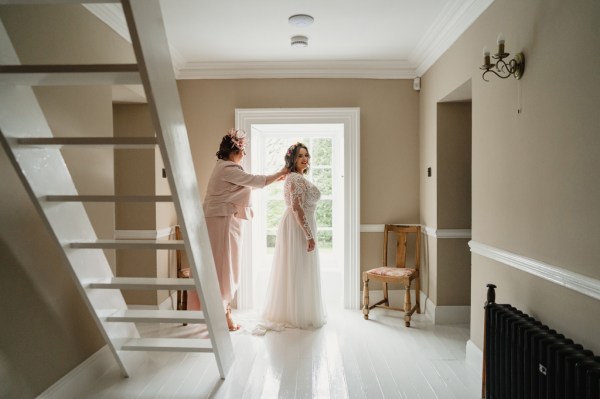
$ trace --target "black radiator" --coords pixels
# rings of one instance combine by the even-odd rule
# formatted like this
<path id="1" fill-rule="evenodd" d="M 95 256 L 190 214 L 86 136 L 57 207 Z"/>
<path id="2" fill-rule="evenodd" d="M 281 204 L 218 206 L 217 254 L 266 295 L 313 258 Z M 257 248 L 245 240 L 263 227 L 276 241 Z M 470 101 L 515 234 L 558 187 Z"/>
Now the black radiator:
<path id="1" fill-rule="evenodd" d="M 495 286 L 488 283 L 488 296 L 485 308 L 483 393 L 487 399 L 600 399 L 600 358 L 573 341 L 510 305 L 495 303 Z"/>

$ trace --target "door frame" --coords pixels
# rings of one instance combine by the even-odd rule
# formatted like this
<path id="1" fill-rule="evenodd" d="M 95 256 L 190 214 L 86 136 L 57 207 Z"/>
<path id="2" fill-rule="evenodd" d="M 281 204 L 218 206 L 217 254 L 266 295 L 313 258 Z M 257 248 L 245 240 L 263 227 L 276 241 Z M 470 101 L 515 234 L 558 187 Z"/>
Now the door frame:
<path id="1" fill-rule="evenodd" d="M 360 108 L 261 108 L 259 109 L 235 109 L 235 128 L 251 132 L 253 124 L 315 124 L 338 123 L 344 125 L 344 142 L 343 155 L 345 160 L 343 173 L 344 185 L 344 218 L 345 222 L 344 239 L 345 256 L 344 275 L 344 308 L 349 309 L 359 309 L 360 305 Z M 239 308 L 246 309 L 252 302 L 252 291 L 242 289 L 252 284 L 252 273 L 241 273 L 241 288 L 238 292 L 237 304 Z M 250 244 L 251 234 L 245 234 L 246 240 Z M 247 252 L 242 259 L 248 259 Z"/>

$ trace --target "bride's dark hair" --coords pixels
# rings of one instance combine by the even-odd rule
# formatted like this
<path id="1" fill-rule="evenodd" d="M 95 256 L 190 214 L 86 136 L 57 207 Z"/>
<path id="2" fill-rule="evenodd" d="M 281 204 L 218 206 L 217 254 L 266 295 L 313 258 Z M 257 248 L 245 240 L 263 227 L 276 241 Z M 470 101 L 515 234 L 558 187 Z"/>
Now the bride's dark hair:
<path id="1" fill-rule="evenodd" d="M 284 158 L 286 168 L 291 172 L 296 172 L 295 168 L 295 164 L 298 158 L 299 149 L 304 148 L 307 152 L 307 156 L 310 160 L 310 153 L 306 145 L 300 142 L 298 142 L 289 147 Z M 306 174 L 311 166 L 309 164 L 303 173 Z"/>

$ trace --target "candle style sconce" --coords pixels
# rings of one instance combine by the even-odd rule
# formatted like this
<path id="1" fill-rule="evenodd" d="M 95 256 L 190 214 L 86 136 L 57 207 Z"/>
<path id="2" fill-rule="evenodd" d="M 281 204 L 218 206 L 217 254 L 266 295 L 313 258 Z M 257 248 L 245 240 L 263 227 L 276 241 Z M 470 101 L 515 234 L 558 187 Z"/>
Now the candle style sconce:
<path id="1" fill-rule="evenodd" d="M 497 41 L 498 47 L 498 52 L 492 56 L 497 60 L 495 64 L 490 63 L 490 53 L 486 46 L 483 50 L 484 60 L 484 64 L 479 68 L 483 70 L 482 79 L 487 82 L 485 75 L 490 72 L 503 79 L 513 76 L 518 80 L 521 79 L 524 72 L 525 62 L 523 53 L 517 53 L 513 58 L 507 62 L 503 60 L 511 54 L 505 52 L 505 42 L 502 34 L 499 34 Z"/>

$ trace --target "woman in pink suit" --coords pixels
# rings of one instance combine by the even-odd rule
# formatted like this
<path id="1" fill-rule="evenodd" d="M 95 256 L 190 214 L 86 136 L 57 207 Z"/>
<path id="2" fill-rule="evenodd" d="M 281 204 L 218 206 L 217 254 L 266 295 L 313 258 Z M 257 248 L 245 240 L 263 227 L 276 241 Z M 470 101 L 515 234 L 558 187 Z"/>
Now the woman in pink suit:
<path id="1" fill-rule="evenodd" d="M 240 279 L 242 239 L 242 221 L 251 219 L 253 215 L 250 201 L 252 188 L 261 188 L 283 178 L 289 171 L 285 166 L 275 174 L 269 175 L 253 175 L 245 172 L 241 165 L 243 159 L 245 155 L 246 135 L 243 130 L 230 129 L 222 139 L 219 150 L 216 154 L 218 159 L 208 183 L 207 190 L 203 206 L 215 264 L 228 326 L 230 331 L 236 331 L 241 327 L 232 320 L 230 304 L 238 288 Z M 188 308 L 200 308 L 196 295 L 190 295 L 191 300 Z"/>

